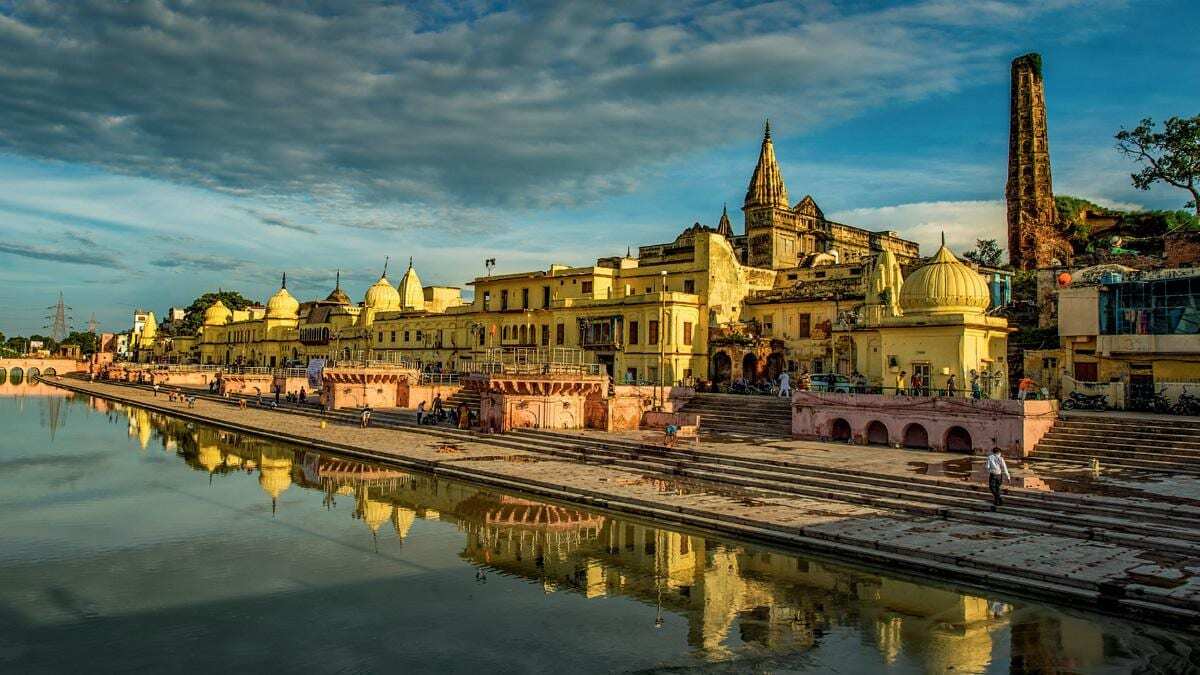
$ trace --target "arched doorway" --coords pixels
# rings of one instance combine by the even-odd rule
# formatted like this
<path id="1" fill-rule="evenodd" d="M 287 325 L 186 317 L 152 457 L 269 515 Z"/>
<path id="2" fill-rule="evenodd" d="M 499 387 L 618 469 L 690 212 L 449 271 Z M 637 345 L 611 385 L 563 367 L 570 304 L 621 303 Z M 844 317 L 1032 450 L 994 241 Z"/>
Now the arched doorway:
<path id="1" fill-rule="evenodd" d="M 852 435 L 851 427 L 848 421 L 842 418 L 838 418 L 832 421 L 830 435 L 832 440 L 844 442 L 849 441 Z"/>
<path id="2" fill-rule="evenodd" d="M 881 421 L 871 421 L 866 428 L 867 443 L 871 445 L 889 445 L 889 432 L 886 426 Z"/>
<path id="3" fill-rule="evenodd" d="M 728 353 L 720 351 L 713 355 L 712 370 L 712 377 L 714 384 L 728 383 L 731 379 L 732 369 L 732 360 Z"/>
<path id="4" fill-rule="evenodd" d="M 757 372 L 758 362 L 758 357 L 753 353 L 748 353 L 743 357 L 742 366 L 742 376 L 752 383 L 757 382 L 758 376 Z"/>
<path id="5" fill-rule="evenodd" d="M 929 449 L 928 435 L 927 430 L 920 424 L 914 423 L 906 426 L 903 436 L 903 447 L 913 449 Z"/>
<path id="6" fill-rule="evenodd" d="M 6 381 L 8 373 L 5 368 L 0 367 L 0 384 L 2 384 Z"/>
<path id="7" fill-rule="evenodd" d="M 51 376 L 57 375 L 56 369 L 52 367 L 49 367 L 44 370 L 44 375 Z"/>
<path id="8" fill-rule="evenodd" d="M 774 352 L 768 356 L 766 364 L 766 376 L 772 381 L 776 381 L 785 368 L 785 360 L 783 354 L 778 352 Z"/>
<path id="9" fill-rule="evenodd" d="M 29 370 L 29 378 L 31 382 L 41 375 L 41 371 L 36 367 L 31 367 Z"/>
<path id="10" fill-rule="evenodd" d="M 958 426 L 953 426 L 948 429 L 946 433 L 944 446 L 946 451 L 953 452 L 971 453 L 973 450 L 973 445 L 971 436 L 969 432 L 963 428 Z"/>
<path id="11" fill-rule="evenodd" d="M 15 385 L 19 384 L 23 381 L 24 377 L 24 371 L 19 367 L 13 367 L 10 371 L 9 379 L 10 383 Z"/>

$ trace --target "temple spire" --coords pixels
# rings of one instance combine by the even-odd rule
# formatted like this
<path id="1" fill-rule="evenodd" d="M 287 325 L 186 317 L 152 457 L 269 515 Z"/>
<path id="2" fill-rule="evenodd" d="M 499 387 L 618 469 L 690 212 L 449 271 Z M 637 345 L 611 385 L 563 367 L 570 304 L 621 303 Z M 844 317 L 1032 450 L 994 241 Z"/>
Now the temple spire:
<path id="1" fill-rule="evenodd" d="M 286 285 L 287 281 L 286 272 L 283 272 L 282 276 L 281 287 L 282 289 L 286 289 Z"/>
<path id="2" fill-rule="evenodd" d="M 390 256 L 385 256 L 385 263 L 383 268 L 383 272 L 381 276 L 381 278 L 386 278 L 388 263 L 390 259 Z"/>
<path id="3" fill-rule="evenodd" d="M 743 208 L 766 207 L 789 208 L 789 198 L 775 154 L 771 138 L 769 120 L 764 127 L 764 134 L 757 164 L 752 175 L 748 188 Z"/>
<path id="4" fill-rule="evenodd" d="M 340 290 L 340 268 L 338 268 L 335 273 L 335 290 Z"/>
<path id="5" fill-rule="evenodd" d="M 727 203 L 723 205 L 723 211 L 716 229 L 717 233 L 729 238 L 734 237 L 733 229 L 728 214 Z"/>

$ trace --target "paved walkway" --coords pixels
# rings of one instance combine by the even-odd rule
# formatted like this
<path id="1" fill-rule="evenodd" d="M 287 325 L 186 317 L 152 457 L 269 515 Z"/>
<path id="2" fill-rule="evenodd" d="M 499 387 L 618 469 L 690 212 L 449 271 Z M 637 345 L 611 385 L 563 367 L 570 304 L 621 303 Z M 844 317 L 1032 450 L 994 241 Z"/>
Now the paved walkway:
<path id="1" fill-rule="evenodd" d="M 960 521 L 838 501 L 790 495 L 765 497 L 737 489 L 692 491 L 677 484 L 636 470 L 585 464 L 491 444 L 484 435 L 477 441 L 448 443 L 425 433 L 328 423 L 323 429 L 318 419 L 269 409 L 241 409 L 226 402 L 199 400 L 193 408 L 132 386 L 65 379 L 62 383 L 99 395 L 299 443 L 362 453 L 450 477 L 480 481 L 538 494 L 722 531 L 729 534 L 850 556 L 872 564 L 913 570 L 932 577 L 1129 613 L 1144 612 L 1147 616 L 1194 625 L 1200 622 L 1200 560 L 1156 550 L 1148 538 L 1145 546 L 1094 541 L 1022 529 Z M 948 459 L 946 455 L 879 449 L 843 448 L 837 444 L 784 441 L 764 447 L 733 443 L 708 443 L 704 449 L 742 455 L 800 455 L 808 462 L 914 476 L 909 461 L 932 465 Z"/>

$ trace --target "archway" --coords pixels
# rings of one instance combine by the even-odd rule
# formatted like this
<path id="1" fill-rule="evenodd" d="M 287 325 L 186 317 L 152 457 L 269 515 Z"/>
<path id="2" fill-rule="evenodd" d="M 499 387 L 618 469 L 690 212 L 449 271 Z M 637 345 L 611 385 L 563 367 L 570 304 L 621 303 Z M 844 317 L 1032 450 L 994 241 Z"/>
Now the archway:
<path id="1" fill-rule="evenodd" d="M 526 325 L 521 325 L 519 329 L 519 337 L 518 341 L 521 345 L 527 343 L 528 339 L 528 330 Z"/>
<path id="2" fill-rule="evenodd" d="M 47 367 L 43 372 L 44 375 L 49 376 L 53 376 L 57 375 L 56 369 L 52 367 Z"/>
<path id="3" fill-rule="evenodd" d="M 713 355 L 712 372 L 712 377 L 714 384 L 728 383 L 731 379 L 732 371 L 732 360 L 728 353 L 720 351 Z"/>
<path id="4" fill-rule="evenodd" d="M 913 449 L 929 449 L 928 435 L 927 431 L 921 424 L 914 423 L 907 426 L 904 431 L 903 438 L 903 447 Z"/>
<path id="5" fill-rule="evenodd" d="M 743 357 L 742 366 L 742 374 L 749 382 L 754 383 L 758 377 L 757 371 L 758 365 L 758 357 L 753 353 L 748 353 Z"/>
<path id="6" fill-rule="evenodd" d="M 774 352 L 768 356 L 766 364 L 767 376 L 771 381 L 776 381 L 785 368 L 785 360 L 783 354 L 778 352 Z"/>
<path id="7" fill-rule="evenodd" d="M 959 426 L 953 426 L 948 429 L 946 433 L 944 446 L 946 451 L 953 452 L 971 453 L 973 450 L 973 445 L 970 433 L 965 429 Z"/>
<path id="8" fill-rule="evenodd" d="M 848 421 L 842 418 L 838 418 L 832 421 L 830 435 L 833 441 L 849 441 L 852 435 L 851 427 Z"/>
<path id="9" fill-rule="evenodd" d="M 6 369 L 0 366 L 0 384 L 2 384 L 6 381 L 8 373 Z"/>
<path id="10" fill-rule="evenodd" d="M 41 371 L 36 367 L 31 367 L 28 372 L 29 381 L 33 381 L 41 375 Z"/>
<path id="11" fill-rule="evenodd" d="M 881 422 L 876 420 L 869 423 L 866 429 L 867 442 L 871 445 L 889 445 L 890 435 L 886 426 Z"/>
<path id="12" fill-rule="evenodd" d="M 19 384 L 23 381 L 24 377 L 24 371 L 19 367 L 14 367 L 10 369 L 9 380 L 13 385 Z"/>

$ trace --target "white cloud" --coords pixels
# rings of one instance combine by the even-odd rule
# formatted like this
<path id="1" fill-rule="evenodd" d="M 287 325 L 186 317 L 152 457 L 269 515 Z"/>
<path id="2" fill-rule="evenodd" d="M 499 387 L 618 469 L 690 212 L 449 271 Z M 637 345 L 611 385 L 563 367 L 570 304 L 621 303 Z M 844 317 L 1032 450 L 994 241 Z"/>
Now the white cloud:
<path id="1" fill-rule="evenodd" d="M 930 255 L 936 250 L 944 232 L 947 245 L 957 253 L 974 248 L 977 239 L 994 239 L 1007 249 L 1007 232 L 1005 204 L 1002 200 L 981 201 L 944 201 L 912 203 L 880 207 L 854 209 L 827 214 L 830 219 L 874 230 L 888 229 L 897 231 L 903 237 L 918 242 L 924 255 Z"/>

